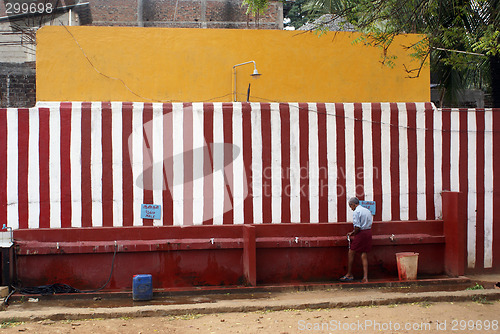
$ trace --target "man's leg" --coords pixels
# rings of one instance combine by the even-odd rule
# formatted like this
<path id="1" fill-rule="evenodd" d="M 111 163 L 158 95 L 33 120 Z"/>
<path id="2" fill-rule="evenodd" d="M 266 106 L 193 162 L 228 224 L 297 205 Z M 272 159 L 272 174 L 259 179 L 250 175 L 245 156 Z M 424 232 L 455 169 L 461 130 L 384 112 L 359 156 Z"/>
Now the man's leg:
<path id="1" fill-rule="evenodd" d="M 364 251 L 361 255 L 362 264 L 363 268 L 363 274 L 364 274 L 362 282 L 364 283 L 368 282 L 368 262 L 367 253 L 365 252 Z"/>
<path id="2" fill-rule="evenodd" d="M 351 249 L 349 249 L 348 256 L 348 273 L 347 271 L 346 277 L 353 277 L 352 272 L 352 268 L 356 252 Z"/>

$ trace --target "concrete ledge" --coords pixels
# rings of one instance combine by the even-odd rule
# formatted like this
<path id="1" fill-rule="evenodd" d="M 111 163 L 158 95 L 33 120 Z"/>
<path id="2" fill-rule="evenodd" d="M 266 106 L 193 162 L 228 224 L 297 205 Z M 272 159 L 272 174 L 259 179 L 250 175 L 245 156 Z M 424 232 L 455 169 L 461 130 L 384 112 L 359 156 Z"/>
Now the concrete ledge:
<path id="1" fill-rule="evenodd" d="M 37 310 L 32 308 L 25 310 L 7 310 L 0 313 L 0 321 L 38 321 L 47 319 L 54 320 L 75 320 L 99 318 L 137 317 L 167 316 L 189 314 L 204 314 L 238 312 L 273 311 L 293 309 L 341 308 L 423 302 L 427 303 L 432 302 L 488 301 L 493 300 L 500 300 L 500 290 L 470 290 L 450 292 L 404 293 L 369 293 L 364 296 L 349 296 L 347 290 L 344 297 L 326 298 L 318 298 L 313 301 L 302 302 L 294 300 L 265 300 L 267 301 L 249 299 L 227 300 L 214 303 L 204 303 L 184 305 L 154 305 L 112 308 L 48 308 Z"/>

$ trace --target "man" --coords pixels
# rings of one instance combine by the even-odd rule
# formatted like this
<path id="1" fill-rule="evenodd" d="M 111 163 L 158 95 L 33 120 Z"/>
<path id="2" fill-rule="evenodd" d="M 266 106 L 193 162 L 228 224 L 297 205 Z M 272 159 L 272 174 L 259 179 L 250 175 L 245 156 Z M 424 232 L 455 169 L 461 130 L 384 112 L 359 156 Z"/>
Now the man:
<path id="1" fill-rule="evenodd" d="M 353 222 L 354 230 L 348 233 L 347 237 L 351 239 L 350 248 L 348 254 L 348 273 L 339 280 L 343 282 L 351 282 L 355 279 L 352 274 L 352 267 L 356 253 L 361 253 L 361 257 L 363 269 L 363 276 L 362 283 L 368 283 L 368 264 L 367 253 L 371 250 L 372 244 L 372 237 L 371 228 L 373 220 L 371 212 L 367 209 L 359 205 L 359 200 L 355 197 L 348 199 L 349 206 L 353 211 Z"/>

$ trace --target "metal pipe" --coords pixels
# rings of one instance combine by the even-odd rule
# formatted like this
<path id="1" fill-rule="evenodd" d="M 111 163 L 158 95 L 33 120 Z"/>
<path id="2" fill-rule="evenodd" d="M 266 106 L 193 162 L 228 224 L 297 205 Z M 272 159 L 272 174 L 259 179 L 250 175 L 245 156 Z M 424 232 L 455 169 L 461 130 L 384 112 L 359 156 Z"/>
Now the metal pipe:
<path id="1" fill-rule="evenodd" d="M 254 67 L 254 71 L 252 75 L 253 76 L 258 76 L 261 74 L 257 72 L 255 60 L 254 62 L 252 59 L 252 61 L 248 61 L 243 63 L 237 64 L 233 66 L 233 80 L 234 84 L 233 89 L 233 101 L 235 102 L 237 101 L 236 82 L 236 67 L 248 64 L 253 63 Z"/>

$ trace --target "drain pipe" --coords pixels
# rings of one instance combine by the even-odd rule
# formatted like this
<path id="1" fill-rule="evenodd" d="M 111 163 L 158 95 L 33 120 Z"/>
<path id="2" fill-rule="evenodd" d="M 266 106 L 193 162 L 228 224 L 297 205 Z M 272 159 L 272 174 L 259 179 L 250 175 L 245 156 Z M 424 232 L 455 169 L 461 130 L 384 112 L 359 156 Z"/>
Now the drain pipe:
<path id="1" fill-rule="evenodd" d="M 143 14 L 143 0 L 137 0 L 137 18 L 138 26 L 140 27 L 144 27 Z"/>

